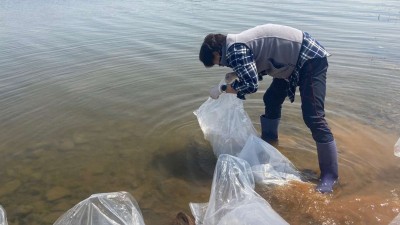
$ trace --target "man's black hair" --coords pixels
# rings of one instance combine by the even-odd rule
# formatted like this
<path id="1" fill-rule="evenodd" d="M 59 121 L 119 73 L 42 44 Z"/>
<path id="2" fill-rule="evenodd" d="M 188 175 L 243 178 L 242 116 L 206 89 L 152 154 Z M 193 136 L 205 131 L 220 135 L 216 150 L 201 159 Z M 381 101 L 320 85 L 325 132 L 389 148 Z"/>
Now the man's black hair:
<path id="1" fill-rule="evenodd" d="M 201 47 L 199 55 L 199 60 L 203 63 L 205 67 L 210 67 L 214 66 L 214 61 L 213 63 L 214 57 L 214 52 L 217 52 L 221 54 L 221 50 L 226 41 L 226 35 L 220 34 L 208 34 L 205 38 Z"/>

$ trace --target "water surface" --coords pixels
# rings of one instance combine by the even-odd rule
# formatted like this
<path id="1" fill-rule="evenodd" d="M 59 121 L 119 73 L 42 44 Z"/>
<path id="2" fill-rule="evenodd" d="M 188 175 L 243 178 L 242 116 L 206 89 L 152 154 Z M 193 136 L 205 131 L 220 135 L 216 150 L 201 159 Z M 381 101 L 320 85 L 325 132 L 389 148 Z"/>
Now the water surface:
<path id="1" fill-rule="evenodd" d="M 212 32 L 235 33 L 259 24 L 274 23 L 292 26 L 307 31 L 319 40 L 330 53 L 326 105 L 327 118 L 339 146 L 340 184 L 333 196 L 323 196 L 313 193 L 313 184 L 270 190 L 258 189 L 280 215 L 292 224 L 388 224 L 400 211 L 400 159 L 393 156 L 393 146 L 400 135 L 400 43 L 400 2 L 396 0 L 308 1 L 303 0 L 263 1 L 188 1 L 176 0 L 94 1 L 60 0 L 18 1 L 0 0 L 0 166 L 0 203 L 7 212 L 10 225 L 22 225 L 51 224 L 64 212 L 93 193 L 127 191 L 135 197 L 141 208 L 146 224 L 168 224 L 179 210 L 189 212 L 188 202 L 208 202 L 215 159 L 208 143 L 204 140 L 199 126 L 193 113 L 207 98 L 209 88 L 220 81 L 227 68 L 205 69 L 198 60 L 198 50 L 205 35 Z M 318 171 L 315 145 L 307 128 L 302 122 L 299 95 L 294 103 L 285 102 L 280 132 L 281 138 L 279 149 L 300 169 Z M 248 97 L 244 105 L 256 128 L 259 129 L 258 116 L 263 113 L 262 95 L 272 80 L 267 78 L 262 83 L 258 92 Z"/>

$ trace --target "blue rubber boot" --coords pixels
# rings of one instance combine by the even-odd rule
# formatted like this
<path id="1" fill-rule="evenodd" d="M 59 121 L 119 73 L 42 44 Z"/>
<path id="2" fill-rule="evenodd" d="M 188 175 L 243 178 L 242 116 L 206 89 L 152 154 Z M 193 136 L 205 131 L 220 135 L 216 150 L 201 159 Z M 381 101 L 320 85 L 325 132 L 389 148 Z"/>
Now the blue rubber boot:
<path id="1" fill-rule="evenodd" d="M 321 173 L 320 177 L 320 181 L 315 190 L 322 193 L 329 193 L 333 192 L 333 186 L 337 183 L 338 179 L 338 171 L 337 154 L 337 150 L 335 141 L 327 143 L 316 143 L 318 155 L 319 165 Z"/>
<path id="2" fill-rule="evenodd" d="M 265 141 L 269 143 L 276 143 L 278 140 L 278 129 L 280 118 L 276 119 L 269 119 L 267 118 L 263 115 L 260 116 L 261 128 L 261 138 Z"/>

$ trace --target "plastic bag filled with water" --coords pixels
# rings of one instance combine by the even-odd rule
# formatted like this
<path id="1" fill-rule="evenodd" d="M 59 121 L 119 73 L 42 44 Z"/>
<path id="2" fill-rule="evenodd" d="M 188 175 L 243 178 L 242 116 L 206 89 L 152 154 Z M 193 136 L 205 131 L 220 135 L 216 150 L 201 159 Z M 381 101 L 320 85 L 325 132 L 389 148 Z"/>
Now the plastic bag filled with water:
<path id="1" fill-rule="evenodd" d="M 3 207 L 0 205 L 0 225 L 8 225 L 6 214 L 6 213 Z"/>
<path id="2" fill-rule="evenodd" d="M 144 225 L 143 217 L 136 201 L 128 192 L 113 192 L 111 193 L 92 194 L 90 197 L 79 203 L 69 210 L 56 221 L 53 225 Z"/>
<path id="3" fill-rule="evenodd" d="M 214 153 L 217 157 L 221 154 L 228 154 L 236 156 L 241 151 L 250 135 L 258 135 L 248 115 L 245 111 L 243 105 L 243 100 L 236 97 L 236 94 L 229 94 L 222 93 L 217 100 L 210 98 L 199 107 L 194 113 L 197 117 L 200 126 L 206 140 L 209 141 L 213 149 Z"/>
<path id="4" fill-rule="evenodd" d="M 281 216 L 274 211 L 268 202 L 254 191 L 255 184 L 250 165 L 245 160 L 226 154 L 221 154 L 218 159 L 213 179 L 210 198 L 208 203 L 190 203 L 191 212 L 194 216 L 196 221 L 196 225 L 240 225 L 244 224 L 249 225 L 279 225 L 288 224 Z"/>
<path id="5" fill-rule="evenodd" d="M 248 139 L 242 151 L 238 155 L 238 157 L 245 160 L 250 164 L 256 183 L 271 184 L 283 185 L 289 181 L 295 180 L 296 181 L 301 181 L 299 172 L 289 160 L 274 147 L 255 135 L 251 135 Z"/>

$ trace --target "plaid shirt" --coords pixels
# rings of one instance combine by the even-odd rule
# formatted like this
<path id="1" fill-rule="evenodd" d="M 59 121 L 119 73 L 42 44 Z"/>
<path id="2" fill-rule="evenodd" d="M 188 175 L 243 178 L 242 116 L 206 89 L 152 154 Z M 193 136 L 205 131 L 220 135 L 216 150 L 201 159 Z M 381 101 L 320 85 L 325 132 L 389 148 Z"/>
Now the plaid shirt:
<path id="1" fill-rule="evenodd" d="M 237 75 L 239 79 L 234 82 L 231 86 L 237 91 L 237 97 L 241 99 L 245 99 L 245 94 L 250 94 L 256 92 L 258 88 L 258 77 L 257 70 L 252 51 L 245 45 L 240 43 L 235 43 L 228 49 L 226 55 L 227 63 L 233 70 Z"/>
<path id="2" fill-rule="evenodd" d="M 227 59 L 227 63 L 233 70 L 238 75 L 239 79 L 232 84 L 233 89 L 237 90 L 237 97 L 245 100 L 245 95 L 256 92 L 258 87 L 258 77 L 257 70 L 252 51 L 244 44 L 240 43 L 234 43 L 227 51 L 226 55 Z M 288 86 L 287 94 L 291 102 L 294 101 L 296 89 L 298 85 L 300 70 L 306 61 L 311 59 L 331 56 L 318 42 L 307 33 L 303 31 L 303 40 L 298 61 L 295 69 L 291 75 L 287 80 L 289 85 Z"/>
<path id="3" fill-rule="evenodd" d="M 322 45 L 319 44 L 317 40 L 316 40 L 312 37 L 307 32 L 303 32 L 303 40 L 297 65 L 294 71 L 288 79 L 288 84 L 289 82 L 287 93 L 288 91 L 288 96 L 292 104 L 294 102 L 296 89 L 297 88 L 299 79 L 300 71 L 305 62 L 308 60 L 316 58 L 322 58 L 330 56 L 330 53 L 327 52 Z"/>

